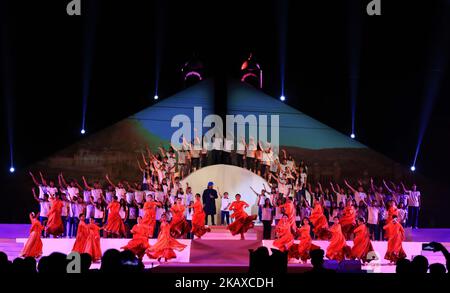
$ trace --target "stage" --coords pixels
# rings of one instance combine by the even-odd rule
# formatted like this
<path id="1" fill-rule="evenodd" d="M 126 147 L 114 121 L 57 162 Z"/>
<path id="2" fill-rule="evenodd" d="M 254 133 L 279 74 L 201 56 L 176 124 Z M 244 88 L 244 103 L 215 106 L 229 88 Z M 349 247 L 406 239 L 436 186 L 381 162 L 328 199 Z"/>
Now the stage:
<path id="1" fill-rule="evenodd" d="M 177 253 L 177 258 L 161 265 L 155 260 L 151 260 L 144 256 L 143 265 L 156 273 L 180 272 L 193 273 L 205 272 L 244 273 L 248 271 L 249 254 L 248 250 L 264 246 L 272 248 L 273 240 L 262 240 L 262 227 L 258 226 L 248 232 L 246 241 L 230 235 L 224 226 L 213 226 L 211 233 L 206 234 L 204 238 L 195 240 L 181 239 L 180 241 L 188 246 L 184 251 Z M 430 263 L 446 263 L 441 253 L 422 251 L 422 242 L 437 241 L 443 243 L 446 247 L 450 247 L 450 229 L 422 229 L 414 230 L 406 229 L 408 237 L 403 246 L 409 260 L 417 255 L 423 255 L 427 257 Z M 0 251 L 7 253 L 10 261 L 19 255 L 22 248 L 27 239 L 29 225 L 2 225 L 0 227 Z M 395 266 L 388 263 L 383 257 L 388 243 L 384 241 L 372 241 L 378 259 L 361 268 L 372 273 L 388 273 L 395 272 Z M 70 253 L 75 239 L 65 238 L 59 239 L 43 238 L 43 254 L 47 255 L 54 252 Z M 119 249 L 127 243 L 130 239 L 113 239 L 101 238 L 102 251 L 112 248 Z M 296 260 L 289 260 L 288 272 L 298 273 L 311 269 L 311 263 L 304 264 Z M 326 251 L 329 241 L 312 241 Z M 331 268 L 337 268 L 338 264 L 334 262 L 327 262 L 326 265 Z M 93 263 L 92 268 L 99 268 L 101 263 Z M 151 246 L 157 239 L 149 239 Z M 353 246 L 352 241 L 348 241 L 348 245 Z"/>

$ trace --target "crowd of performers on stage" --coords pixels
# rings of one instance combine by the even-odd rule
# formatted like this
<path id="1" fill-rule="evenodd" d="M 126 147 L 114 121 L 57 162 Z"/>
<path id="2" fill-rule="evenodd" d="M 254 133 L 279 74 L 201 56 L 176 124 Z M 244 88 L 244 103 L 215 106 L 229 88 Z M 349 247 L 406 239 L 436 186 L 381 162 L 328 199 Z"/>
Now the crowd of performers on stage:
<path id="1" fill-rule="evenodd" d="M 284 150 L 280 159 L 273 160 L 270 148 L 268 153 L 269 165 L 262 164 L 254 171 L 268 179 L 269 186 L 263 186 L 260 192 L 255 190 L 255 203 L 245 203 L 237 193 L 231 200 L 227 192 L 219 193 L 210 181 L 202 194 L 194 194 L 189 184 L 184 189 L 180 182 L 181 174 L 192 166 L 199 168 L 192 155 L 183 157 L 172 148 L 167 151 L 161 148 L 157 156 L 147 150 L 138 164 L 143 174 L 143 180 L 133 184 L 126 181 L 113 182 L 106 174 L 106 189 L 98 181 L 91 183 L 83 176 L 81 185 L 74 178 L 68 183 L 61 172 L 56 180 L 47 180 L 41 172 L 39 176 L 29 173 L 36 186 L 32 191 L 41 208 L 39 214 L 30 214 L 32 225 L 30 236 L 23 252 L 24 256 L 38 257 L 42 251 L 41 237 L 65 237 L 76 238 L 73 251 L 89 253 L 95 261 L 101 257 L 100 237 L 133 238 L 123 249 L 131 250 L 141 258 L 146 254 L 151 258 L 167 260 L 176 256 L 174 250 L 182 250 L 186 246 L 175 239 L 200 237 L 209 232 L 208 221 L 215 226 L 216 208 L 216 199 L 220 201 L 220 225 L 226 225 L 232 235 L 240 235 L 241 239 L 245 239 L 245 233 L 258 221 L 264 225 L 264 239 L 275 239 L 274 245 L 281 250 L 289 251 L 289 256 L 306 261 L 311 250 L 317 247 L 312 243 L 313 239 L 330 240 L 327 255 L 329 259 L 341 260 L 345 258 L 355 258 L 367 261 L 366 257 L 371 250 L 371 240 L 388 239 L 388 249 L 385 257 L 393 262 L 405 256 L 401 244 L 404 239 L 404 228 L 407 224 L 417 229 L 420 204 L 420 193 L 415 185 L 408 190 L 403 183 L 382 182 L 383 186 L 375 186 L 373 179 L 366 187 L 360 179 L 355 187 L 344 180 L 345 188 L 330 181 L 324 189 L 319 182 L 313 188 L 308 179 L 307 166 L 303 163 L 298 165 Z M 241 162 L 243 167 L 257 168 L 258 164 L 244 153 Z M 257 204 L 259 215 L 248 215 L 244 209 Z M 148 242 L 148 238 L 157 238 L 156 245 L 150 246 Z M 354 244 L 352 248 L 347 247 L 346 240 L 353 240 Z M 187 157 L 192 162 L 186 165 Z M 200 157 L 198 164 L 203 164 Z"/>

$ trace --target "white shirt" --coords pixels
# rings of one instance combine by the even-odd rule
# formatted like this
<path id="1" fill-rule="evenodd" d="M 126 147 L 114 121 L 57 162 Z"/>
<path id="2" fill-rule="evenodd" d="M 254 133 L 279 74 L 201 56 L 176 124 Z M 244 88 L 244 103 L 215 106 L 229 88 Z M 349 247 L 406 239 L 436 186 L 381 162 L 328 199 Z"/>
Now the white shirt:
<path id="1" fill-rule="evenodd" d="M 193 212 L 193 208 L 190 209 L 190 212 L 188 207 L 186 210 L 186 220 L 192 220 Z"/>
<path id="2" fill-rule="evenodd" d="M 101 198 L 103 193 L 102 189 L 93 189 L 92 188 L 91 193 L 94 198 L 94 201 L 97 202 L 99 198 Z"/>
<path id="3" fill-rule="evenodd" d="M 337 203 L 339 206 L 339 203 L 343 202 L 345 207 L 346 202 L 346 196 L 345 194 L 337 193 L 336 195 L 337 199 Z"/>
<path id="4" fill-rule="evenodd" d="M 221 202 L 221 211 L 228 211 L 228 209 L 226 209 L 229 205 L 231 202 L 232 201 L 228 198 L 226 198 L 222 197 Z"/>
<path id="5" fill-rule="evenodd" d="M 46 193 L 50 196 L 52 197 L 55 196 L 56 192 L 57 194 L 58 189 L 59 188 L 55 187 L 46 186 L 45 189 Z"/>
<path id="6" fill-rule="evenodd" d="M 137 203 L 142 203 L 144 199 L 144 196 L 145 192 L 143 191 L 135 191 L 134 196 L 135 199 Z"/>
<path id="7" fill-rule="evenodd" d="M 368 206 L 367 208 L 368 210 L 368 219 L 367 223 L 370 224 L 374 224 L 374 225 L 378 224 L 379 214 L 379 207 Z"/>
<path id="8" fill-rule="evenodd" d="M 90 201 L 91 193 L 89 190 L 84 190 L 83 193 L 83 199 L 85 203 L 86 201 L 86 203 Z"/>
<path id="9" fill-rule="evenodd" d="M 93 204 L 88 204 L 86 207 L 86 219 L 89 219 L 94 217 L 95 213 L 95 208 Z"/>
<path id="10" fill-rule="evenodd" d="M 358 206 L 359 204 L 359 203 L 362 199 L 366 199 L 367 197 L 367 196 L 364 192 L 360 192 L 356 191 L 354 194 L 355 196 L 355 200 Z"/>
<path id="11" fill-rule="evenodd" d="M 48 201 L 41 200 L 40 203 L 40 216 L 43 217 L 48 217 L 48 213 L 50 209 L 50 202 Z"/>
<path id="12" fill-rule="evenodd" d="M 237 143 L 237 147 L 236 152 L 237 154 L 244 155 L 245 153 L 245 146 L 241 141 Z"/>
<path id="13" fill-rule="evenodd" d="M 259 199 L 258 205 L 263 205 L 265 204 L 266 196 L 264 195 L 260 196 L 259 197 L 258 195 Z"/>
<path id="14" fill-rule="evenodd" d="M 229 153 L 230 152 L 232 151 L 234 147 L 234 143 L 233 140 L 229 139 L 225 139 L 225 142 L 224 151 Z"/>
<path id="15" fill-rule="evenodd" d="M 179 151 L 178 154 L 178 164 L 186 164 L 186 160 L 187 152 L 185 151 Z"/>
<path id="16" fill-rule="evenodd" d="M 273 208 L 266 208 L 262 207 L 262 215 L 261 219 L 264 221 L 271 221 L 272 219 L 272 212 Z"/>
<path id="17" fill-rule="evenodd" d="M 420 205 L 420 195 L 421 197 L 420 191 L 408 191 L 407 194 L 408 202 L 408 206 L 415 207 L 419 207 Z"/>
<path id="18" fill-rule="evenodd" d="M 110 191 L 107 191 L 105 197 L 106 197 L 106 201 L 108 204 L 111 203 L 114 195 L 114 192 Z"/>
<path id="19" fill-rule="evenodd" d="M 96 205 L 95 207 L 94 214 L 94 218 L 98 219 L 102 219 L 104 215 L 104 213 L 102 209 L 99 209 Z"/>
<path id="20" fill-rule="evenodd" d="M 77 187 L 73 187 L 69 186 L 67 189 L 67 192 L 70 197 L 70 199 L 73 199 L 74 196 L 77 196 L 78 198 L 79 193 L 79 189 Z"/>
<path id="21" fill-rule="evenodd" d="M 132 192 L 127 192 L 126 195 L 126 201 L 128 204 L 132 203 L 132 202 L 134 198 L 134 193 Z"/>
<path id="22" fill-rule="evenodd" d="M 248 147 L 247 151 L 246 156 L 250 158 L 255 158 L 255 152 L 257 148 L 255 143 L 254 142 L 250 142 L 248 146 Z"/>
<path id="23" fill-rule="evenodd" d="M 126 190 L 123 188 L 118 188 L 118 186 L 115 190 L 116 192 L 116 197 L 117 195 L 119 202 L 120 200 L 121 199 L 126 199 Z"/>

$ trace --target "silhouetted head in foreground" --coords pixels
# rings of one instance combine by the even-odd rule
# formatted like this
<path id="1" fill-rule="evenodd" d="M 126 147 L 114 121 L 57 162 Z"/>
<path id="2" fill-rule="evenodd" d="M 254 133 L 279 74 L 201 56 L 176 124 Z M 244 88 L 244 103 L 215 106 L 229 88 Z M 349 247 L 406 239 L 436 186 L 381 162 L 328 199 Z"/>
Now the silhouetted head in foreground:
<path id="1" fill-rule="evenodd" d="M 421 255 L 416 255 L 418 256 L 415 256 L 411 263 L 412 266 L 411 267 L 413 273 L 420 274 L 426 274 L 428 270 L 429 263 L 427 258 Z"/>
<path id="2" fill-rule="evenodd" d="M 396 273 L 399 274 L 406 274 L 411 272 L 411 261 L 405 258 L 401 259 L 399 259 L 396 264 Z"/>
<path id="3" fill-rule="evenodd" d="M 446 268 L 443 264 L 439 263 L 433 263 L 435 264 L 431 264 L 429 267 L 430 274 L 436 276 L 444 276 L 446 273 Z"/>

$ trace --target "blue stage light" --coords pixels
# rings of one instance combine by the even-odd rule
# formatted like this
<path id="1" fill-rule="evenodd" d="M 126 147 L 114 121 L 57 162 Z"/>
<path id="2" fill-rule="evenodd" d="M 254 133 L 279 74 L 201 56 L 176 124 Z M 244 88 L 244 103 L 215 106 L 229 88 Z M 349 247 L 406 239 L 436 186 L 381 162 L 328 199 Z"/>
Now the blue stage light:
<path id="1" fill-rule="evenodd" d="M 416 167 L 415 166 L 411 166 L 410 170 L 413 172 L 416 171 Z"/>
<path id="2" fill-rule="evenodd" d="M 15 168 L 14 167 L 10 167 L 10 170 L 9 168 L 10 173 L 14 173 L 15 172 Z"/>
<path id="3" fill-rule="evenodd" d="M 155 95 L 154 98 L 154 100 L 158 100 L 159 99 L 158 95 Z"/>
<path id="4" fill-rule="evenodd" d="M 84 129 L 83 129 L 80 131 L 82 135 L 86 134 L 86 130 Z"/>
<path id="5" fill-rule="evenodd" d="M 349 136 L 353 139 L 355 139 L 356 135 L 353 133 Z"/>
<path id="6" fill-rule="evenodd" d="M 284 102 L 286 99 L 284 95 L 282 95 L 281 97 L 280 95 L 280 100 Z"/>

